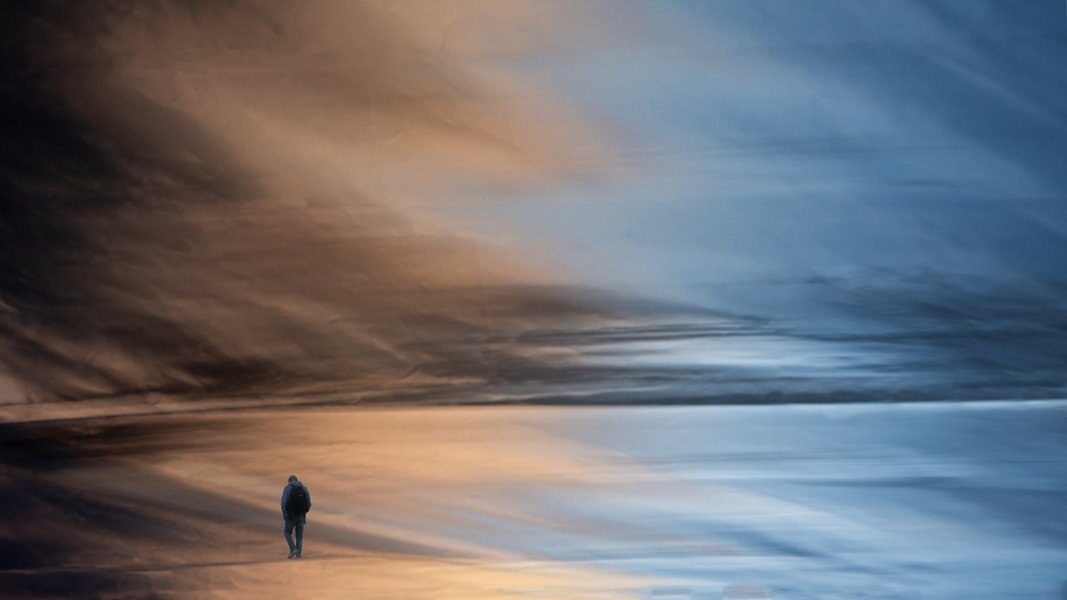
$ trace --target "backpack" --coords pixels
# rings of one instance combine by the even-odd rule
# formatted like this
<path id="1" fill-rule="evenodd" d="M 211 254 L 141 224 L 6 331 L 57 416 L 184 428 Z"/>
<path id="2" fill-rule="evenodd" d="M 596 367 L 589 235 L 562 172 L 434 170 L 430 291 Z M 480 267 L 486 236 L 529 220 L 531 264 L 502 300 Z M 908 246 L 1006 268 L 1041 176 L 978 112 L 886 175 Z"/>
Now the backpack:
<path id="1" fill-rule="evenodd" d="M 307 491 L 303 486 L 292 486 L 287 501 L 287 513 L 294 515 L 302 515 L 307 513 L 310 507 Z"/>

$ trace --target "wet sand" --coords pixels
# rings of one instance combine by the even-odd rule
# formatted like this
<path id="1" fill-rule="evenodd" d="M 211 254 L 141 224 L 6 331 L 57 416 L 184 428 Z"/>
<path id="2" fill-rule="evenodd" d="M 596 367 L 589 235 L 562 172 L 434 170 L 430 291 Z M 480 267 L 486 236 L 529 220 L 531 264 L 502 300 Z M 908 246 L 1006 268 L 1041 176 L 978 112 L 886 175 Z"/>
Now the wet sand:
<path id="1" fill-rule="evenodd" d="M 9 486 L 53 491 L 33 500 L 34 520 L 14 527 L 26 550 L 55 538 L 66 542 L 62 551 L 34 560 L 6 560 L 0 583 L 21 595 L 62 596 L 74 585 L 100 596 L 376 598 L 953 598 L 1062 597 L 1067 561 L 1067 525 L 1061 517 L 1067 496 L 1067 402 L 810 406 L 606 408 L 476 407 L 382 409 L 310 408 L 176 416 L 142 416 L 83 423 L 56 448 L 8 440 L 6 454 L 25 460 L 4 472 Z M 313 491 L 303 561 L 286 561 L 277 498 L 290 472 L 298 474 Z"/>

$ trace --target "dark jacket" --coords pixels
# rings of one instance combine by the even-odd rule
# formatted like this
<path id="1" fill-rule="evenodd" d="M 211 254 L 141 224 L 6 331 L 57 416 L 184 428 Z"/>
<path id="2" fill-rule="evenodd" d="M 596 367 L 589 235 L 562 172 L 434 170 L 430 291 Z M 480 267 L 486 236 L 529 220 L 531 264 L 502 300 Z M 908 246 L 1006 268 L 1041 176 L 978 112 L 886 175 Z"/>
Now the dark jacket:
<path id="1" fill-rule="evenodd" d="M 308 508 L 310 511 L 311 503 L 311 497 L 309 489 L 299 481 L 294 481 L 287 484 L 282 493 L 281 500 L 281 509 L 284 516 L 288 516 L 290 513 L 288 505 L 291 490 L 296 487 L 301 487 L 305 490 L 308 500 Z M 293 516 L 302 516 L 303 513 L 299 514 Z"/>

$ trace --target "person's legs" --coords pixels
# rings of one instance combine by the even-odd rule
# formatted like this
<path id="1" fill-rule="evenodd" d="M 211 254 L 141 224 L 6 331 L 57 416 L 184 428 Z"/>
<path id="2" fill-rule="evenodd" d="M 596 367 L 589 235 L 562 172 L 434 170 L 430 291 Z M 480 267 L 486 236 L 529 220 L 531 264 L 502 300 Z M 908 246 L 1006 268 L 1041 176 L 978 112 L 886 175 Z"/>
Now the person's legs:
<path id="1" fill-rule="evenodd" d="M 292 519 L 287 517 L 285 520 L 285 526 L 284 530 L 285 538 L 289 548 L 291 558 L 298 546 L 293 541 L 292 535 L 294 527 L 299 520 L 300 519 Z M 300 540 L 302 536 L 302 526 L 301 524 L 297 530 L 297 540 Z"/>
<path id="2" fill-rule="evenodd" d="M 302 543 L 305 521 L 305 517 L 299 517 L 294 519 L 295 523 L 296 539 L 295 547 L 296 551 L 296 556 L 300 557 L 302 553 Z"/>

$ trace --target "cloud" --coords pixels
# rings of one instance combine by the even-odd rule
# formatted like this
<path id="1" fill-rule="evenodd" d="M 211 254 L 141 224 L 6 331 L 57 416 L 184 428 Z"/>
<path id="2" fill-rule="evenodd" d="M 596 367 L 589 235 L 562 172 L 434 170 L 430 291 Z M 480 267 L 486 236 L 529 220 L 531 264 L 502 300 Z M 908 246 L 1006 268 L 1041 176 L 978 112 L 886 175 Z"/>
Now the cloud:
<path id="1" fill-rule="evenodd" d="M 592 311 L 539 286 L 555 277 L 519 255 L 468 236 L 459 228 L 395 200 L 462 176 L 512 184 L 567 175 L 550 152 L 560 133 L 498 97 L 506 92 L 485 89 L 464 69 L 437 57 L 376 3 L 115 3 L 73 9 L 47 3 L 12 11 L 7 25 L 10 47 L 4 114 L 3 239 L 0 243 L 1 363 L 25 397 L 39 400 L 137 394 L 276 393 L 343 385 L 349 391 L 387 386 L 420 372 L 420 383 L 474 381 L 492 377 L 492 353 L 478 342 L 490 332 L 521 331 L 539 321 Z"/>
<path id="2" fill-rule="evenodd" d="M 75 9 L 47 2 L 11 10 L 5 24 L 0 259 L 0 394 L 13 407 L 29 400 L 135 398 L 228 399 L 390 396 L 498 400 L 580 396 L 593 399 L 870 399 L 891 392 L 901 397 L 1049 393 L 1057 389 L 1040 355 L 1060 356 L 1053 338 L 1032 345 L 1006 333 L 1053 324 L 1065 231 L 1054 158 L 1064 113 L 1040 81 L 1064 85 L 1039 57 L 1055 40 L 1033 14 L 961 9 L 959 4 L 876 3 L 864 11 L 832 2 L 796 15 L 776 3 L 608 4 L 357 2 L 175 2 L 110 2 Z M 993 338 L 985 326 L 999 301 L 1018 309 Z M 923 306 L 945 310 L 943 331 L 917 315 Z"/>

